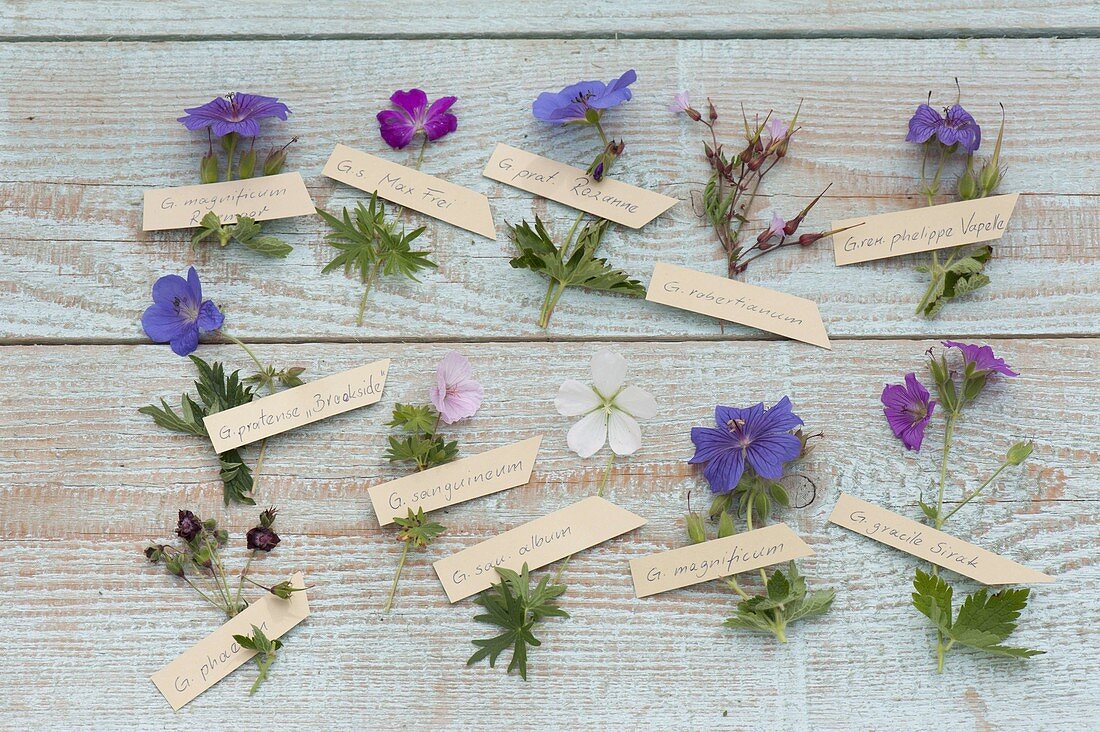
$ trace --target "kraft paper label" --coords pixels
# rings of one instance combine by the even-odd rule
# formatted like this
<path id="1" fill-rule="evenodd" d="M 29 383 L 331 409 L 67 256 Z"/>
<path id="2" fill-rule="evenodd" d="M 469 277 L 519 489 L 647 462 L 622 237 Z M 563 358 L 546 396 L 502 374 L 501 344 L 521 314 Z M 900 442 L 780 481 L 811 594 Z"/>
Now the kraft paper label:
<path id="1" fill-rule="evenodd" d="M 678 266 L 657 262 L 645 298 L 650 301 L 756 328 L 789 338 L 827 349 L 831 347 L 817 304 L 810 300 Z"/>
<path id="2" fill-rule="evenodd" d="M 487 196 L 408 167 L 338 144 L 323 169 L 324 175 L 407 208 L 495 240 L 496 230 Z"/>
<path id="3" fill-rule="evenodd" d="M 646 520 L 599 497 L 592 496 L 562 509 L 517 527 L 467 549 L 437 561 L 433 565 L 449 599 L 453 603 L 473 595 L 501 581 L 495 567 L 502 566 L 519 572 L 524 562 L 533 570 L 642 526 Z"/>
<path id="4" fill-rule="evenodd" d="M 640 598 L 812 555 L 812 549 L 783 522 L 750 531 L 629 560 L 636 596 Z"/>
<path id="5" fill-rule="evenodd" d="M 678 203 L 678 199 L 669 197 L 608 178 L 596 183 L 585 171 L 503 144 L 498 143 L 482 175 L 486 177 L 632 228 L 640 228 Z"/>
<path id="6" fill-rule="evenodd" d="M 165 230 L 198 227 L 203 217 L 211 211 L 217 214 L 224 225 L 234 223 L 239 215 L 259 221 L 315 214 L 315 208 L 301 175 L 296 172 L 268 176 L 217 183 L 147 190 L 144 195 L 142 231 Z"/>
<path id="7" fill-rule="evenodd" d="M 209 415 L 203 420 L 215 451 L 219 453 L 317 421 L 378 402 L 381 398 L 391 360 L 385 359 L 292 388 L 234 408 Z"/>
<path id="8" fill-rule="evenodd" d="M 948 534 L 847 494 L 842 493 L 836 506 L 830 515 L 829 521 L 944 568 L 951 570 L 987 585 L 1046 583 L 1055 581 L 1052 577 L 1019 564 Z"/>
<path id="9" fill-rule="evenodd" d="M 255 651 L 243 648 L 234 640 L 233 635 L 252 635 L 252 625 L 259 627 L 269 639 L 277 639 L 309 616 L 310 609 L 304 588 L 285 600 L 268 593 L 150 677 L 174 710 L 178 710 L 256 655 Z M 295 573 L 290 580 L 292 587 L 305 588 L 302 573 Z"/>
<path id="10" fill-rule="evenodd" d="M 833 221 L 832 228 L 854 227 L 832 236 L 835 260 L 837 266 L 1000 239 L 1004 233 L 1020 194 L 1007 194 L 969 201 L 964 201 L 897 212 L 882 215 Z"/>
<path id="11" fill-rule="evenodd" d="M 392 524 L 394 517 L 405 517 L 410 509 L 415 513 L 420 509 L 428 512 L 525 484 L 529 481 L 542 439 L 538 436 L 371 487 L 368 492 L 376 515 L 381 526 Z"/>

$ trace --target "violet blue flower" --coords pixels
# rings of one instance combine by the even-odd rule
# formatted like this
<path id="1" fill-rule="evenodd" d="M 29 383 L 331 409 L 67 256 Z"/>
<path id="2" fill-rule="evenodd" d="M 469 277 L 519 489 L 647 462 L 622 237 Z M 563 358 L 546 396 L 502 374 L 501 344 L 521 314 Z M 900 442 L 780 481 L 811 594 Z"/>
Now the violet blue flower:
<path id="1" fill-rule="evenodd" d="M 1019 372 L 1014 372 L 1004 360 L 995 356 L 991 348 L 986 345 L 968 344 L 952 341 L 943 341 L 942 346 L 949 348 L 957 348 L 962 352 L 966 368 L 973 366 L 974 373 L 989 373 L 996 372 L 1009 377 L 1017 377 Z"/>
<path id="2" fill-rule="evenodd" d="M 141 321 L 146 334 L 156 343 L 170 343 L 172 349 L 177 355 L 185 356 L 193 352 L 198 346 L 200 332 L 216 330 L 221 327 L 225 317 L 211 300 L 203 301 L 201 286 L 196 270 L 191 266 L 186 280 L 178 275 L 167 275 L 158 279 L 151 290 L 154 304 L 144 311 Z"/>
<path id="3" fill-rule="evenodd" d="M 801 440 L 790 431 L 803 424 L 803 420 L 793 413 L 789 398 L 785 397 L 772 408 L 766 409 L 762 403 L 743 409 L 718 405 L 715 410 L 716 427 L 692 428 L 690 436 L 697 450 L 688 463 L 704 465 L 704 474 L 713 493 L 722 494 L 735 490 L 746 469 L 746 463 L 758 476 L 774 480 L 782 477 L 785 464 L 799 455 L 802 448 Z"/>
<path id="4" fill-rule="evenodd" d="M 946 118 L 928 104 L 920 104 L 909 122 L 909 131 L 905 140 L 910 142 L 923 143 L 935 136 L 940 143 L 948 147 L 958 144 L 960 148 L 968 153 L 974 153 L 980 145 L 981 137 L 980 127 L 972 116 L 960 105 L 956 104 L 946 110 Z"/>
<path id="5" fill-rule="evenodd" d="M 586 115 L 589 110 L 593 110 L 598 118 L 605 111 L 633 98 L 628 86 L 636 81 L 637 77 L 635 70 L 629 70 L 619 78 L 607 84 L 600 81 L 582 81 L 567 87 L 556 93 L 550 92 L 542 92 L 532 104 L 532 113 L 539 120 L 556 124 L 587 122 Z"/>
<path id="6" fill-rule="evenodd" d="M 186 116 L 177 119 L 189 130 L 197 130 L 209 127 L 215 137 L 220 138 L 228 134 L 235 132 L 245 137 L 256 137 L 260 130 L 260 121 L 267 118 L 275 117 L 285 121 L 290 109 L 275 98 L 244 93 L 231 93 L 213 100 L 198 107 L 185 109 Z"/>
<path id="7" fill-rule="evenodd" d="M 454 96 L 441 97 L 429 106 L 426 93 L 422 90 L 414 88 L 408 91 L 395 91 L 389 99 L 396 109 L 382 110 L 377 115 L 381 135 L 385 142 L 396 150 L 408 146 L 418 132 L 423 132 L 429 142 L 436 140 L 457 130 L 457 117 L 448 111 L 457 100 Z"/>
<path id="8" fill-rule="evenodd" d="M 913 372 L 905 375 L 905 384 L 887 384 L 881 394 L 881 401 L 884 406 L 884 414 L 892 431 L 903 443 L 908 450 L 919 451 L 923 440 L 925 429 L 934 411 L 936 401 L 930 399 L 930 393 L 917 379 Z"/>
<path id="9" fill-rule="evenodd" d="M 442 421 L 447 424 L 452 424 L 460 420 L 474 415 L 480 407 L 483 397 L 483 386 L 473 379 L 472 368 L 468 360 L 455 350 L 446 355 L 437 368 L 437 383 L 430 390 L 430 400 L 439 413 Z"/>

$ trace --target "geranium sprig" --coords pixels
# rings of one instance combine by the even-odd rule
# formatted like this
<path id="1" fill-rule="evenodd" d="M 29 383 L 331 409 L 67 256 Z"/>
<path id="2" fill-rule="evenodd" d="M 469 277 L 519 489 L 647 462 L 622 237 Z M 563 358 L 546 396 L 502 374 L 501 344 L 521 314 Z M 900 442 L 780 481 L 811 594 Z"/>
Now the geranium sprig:
<path id="1" fill-rule="evenodd" d="M 195 386 L 199 401 L 186 394 L 182 395 L 178 414 L 162 397 L 159 406 L 155 404 L 140 408 L 138 412 L 150 416 L 158 425 L 167 429 L 204 438 L 209 437 L 202 419 L 208 415 L 251 402 L 258 388 L 264 388 L 271 394 L 275 393 L 277 385 L 288 388 L 301 385 L 304 367 L 279 368 L 262 363 L 250 347 L 224 330 L 224 316 L 213 300 L 203 300 L 201 282 L 195 269 L 191 266 L 186 279 L 176 275 L 167 275 L 158 279 L 153 288 L 153 305 L 146 309 L 141 320 L 143 329 L 156 343 L 169 343 L 176 354 L 190 357 L 200 374 Z M 238 448 L 218 454 L 224 502 L 254 505 L 255 477 L 262 467 L 267 441 L 265 437 L 260 443 L 255 474 L 245 463 Z M 208 363 L 194 354 L 202 332 L 214 332 L 239 345 L 258 370 L 245 378 L 236 370 L 229 373 L 221 362 Z"/>
<path id="2" fill-rule="evenodd" d="M 208 151 L 200 161 L 200 181 L 205 184 L 279 174 L 285 163 L 289 146 L 298 140 L 296 136 L 280 148 L 271 148 L 262 165 L 258 169 L 255 142 L 260 130 L 260 121 L 273 118 L 285 121 L 291 110 L 275 98 L 243 93 L 230 93 L 197 107 L 185 109 L 185 116 L 177 119 L 189 130 L 207 130 Z M 201 220 L 199 230 L 192 238 L 193 247 L 213 237 L 223 248 L 233 240 L 265 256 L 284 258 L 293 250 L 291 246 L 277 237 L 260 235 L 263 226 L 250 217 L 238 216 L 233 224 L 223 224 L 215 213 L 209 212 Z M 218 140 L 226 161 L 223 166 L 215 149 L 214 138 Z"/>
<path id="3" fill-rule="evenodd" d="M 609 442 L 611 450 L 606 465 L 597 482 L 596 496 L 602 496 L 608 483 L 616 455 L 633 455 L 641 446 L 641 430 L 636 418 L 650 419 L 657 413 L 657 404 L 653 397 L 643 389 L 625 384 L 627 361 L 621 354 L 605 349 L 595 354 L 590 365 L 592 381 L 589 385 L 572 378 L 562 383 L 555 401 L 559 414 L 583 417 L 568 430 L 567 441 L 568 447 L 584 459 L 593 456 Z M 486 658 L 492 668 L 500 654 L 511 648 L 511 658 L 506 672 L 518 670 L 523 679 L 527 680 L 527 648 L 542 645 L 533 633 L 534 626 L 549 617 L 570 618 L 569 614 L 560 607 L 559 599 L 568 589 L 561 581 L 572 555 L 564 558 L 553 575 L 544 574 L 533 588 L 527 562 L 519 573 L 500 566 L 495 567 L 501 580 L 478 595 L 475 602 L 487 611 L 473 619 L 504 629 L 502 633 L 490 638 L 471 641 L 478 649 L 468 660 L 466 665 L 472 665 Z"/>
<path id="4" fill-rule="evenodd" d="M 973 158 L 981 143 L 981 128 L 975 119 L 961 104 L 961 89 L 956 78 L 958 93 L 956 103 L 940 112 L 927 103 L 920 104 L 909 121 L 906 141 L 922 145 L 921 192 L 929 206 L 933 205 L 948 165 L 961 153 L 966 156 L 955 186 L 958 200 L 962 201 L 978 199 L 994 195 L 1003 179 L 1005 170 L 1001 165 L 1000 159 L 1005 123 L 1005 110 L 1001 104 L 1001 120 L 993 156 L 981 165 Z M 970 248 L 963 246 L 952 249 L 941 263 L 939 251 L 933 251 L 927 264 L 917 266 L 917 270 L 928 275 L 929 283 L 916 309 L 917 314 L 932 318 L 951 300 L 973 292 L 989 284 L 991 279 L 982 270 L 992 256 L 992 247 L 987 244 Z M 936 159 L 934 174 L 928 176 L 929 159 Z"/>
<path id="5" fill-rule="evenodd" d="M 539 315 L 538 327 L 547 328 L 555 308 L 565 291 L 571 287 L 612 292 L 637 297 L 645 296 L 645 289 L 638 280 L 609 265 L 606 259 L 596 256 L 610 222 L 594 216 L 582 227 L 586 215 L 582 210 L 576 216 L 561 246 L 556 245 L 537 214 L 533 228 L 525 221 L 508 227 L 519 254 L 509 261 L 513 268 L 529 270 L 549 279 Z M 636 73 L 631 70 L 609 84 L 598 81 L 584 81 L 567 87 L 556 93 L 544 92 L 533 102 L 532 113 L 538 119 L 548 123 L 594 127 L 602 145 L 586 172 L 597 182 L 601 181 L 624 151 L 626 143 L 609 138 L 601 122 L 605 111 L 631 99 L 630 85 L 636 80 Z"/>
<path id="6" fill-rule="evenodd" d="M 708 97 L 706 115 L 692 107 L 687 91 L 675 95 L 669 110 L 675 114 L 683 114 L 692 121 L 702 124 L 708 131 L 703 144 L 706 161 L 712 172 L 702 192 L 703 214 L 715 232 L 726 258 L 728 277 L 732 278 L 743 272 L 751 262 L 770 252 L 789 247 L 805 247 L 844 229 L 795 235 L 803 220 L 826 192 L 828 187 L 792 218 L 787 221 L 774 212 L 770 223 L 747 247 L 742 239 L 745 227 L 764 178 L 787 155 L 793 138 L 800 129 L 797 125 L 801 101 L 789 123 L 767 113 L 762 121 L 756 117 L 750 122 L 742 104 L 743 140 L 734 154 L 727 153 L 718 133 L 719 111 Z"/>
<path id="7" fill-rule="evenodd" d="M 151 563 L 163 566 L 167 573 L 181 579 L 205 602 L 216 608 L 231 619 L 247 608 L 249 603 L 243 596 L 243 587 L 247 583 L 261 587 L 248 576 L 251 565 L 258 553 L 267 554 L 282 541 L 273 528 L 278 511 L 273 507 L 260 512 L 258 524 L 247 532 L 246 543 L 249 553 L 246 563 L 237 577 L 234 588 L 222 557 L 222 550 L 228 545 L 229 535 L 214 519 L 203 520 L 192 511 L 179 510 L 175 532 L 182 542 L 181 548 L 165 544 L 152 544 L 144 550 L 144 555 Z M 257 651 L 255 659 L 259 675 L 248 693 L 253 694 L 268 677 L 269 670 L 283 644 L 278 640 L 268 639 L 262 630 L 253 625 L 251 636 L 233 635 L 242 647 Z M 289 582 L 282 582 L 265 590 L 285 600 L 291 593 L 303 589 L 290 587 Z"/>
<path id="8" fill-rule="evenodd" d="M 357 273 L 363 285 L 356 318 L 357 325 L 362 326 L 367 302 L 372 286 L 380 276 L 399 275 L 418 283 L 417 272 L 438 266 L 430 258 L 430 251 L 412 249 L 412 243 L 425 232 L 426 227 L 419 227 L 407 232 L 402 221 L 404 207 L 398 206 L 391 218 L 386 218 L 385 206 L 375 191 L 371 196 L 368 208 L 359 201 L 353 214 L 345 207 L 339 217 L 317 208 L 319 213 L 332 230 L 326 237 L 326 242 L 340 252 L 322 269 L 323 274 L 342 267 L 347 277 Z M 405 149 L 419 134 L 423 137 L 413 168 L 420 170 L 428 144 L 457 130 L 457 117 L 449 111 L 458 98 L 451 96 L 442 97 L 429 106 L 426 93 L 416 88 L 406 91 L 395 91 L 390 98 L 393 108 L 380 111 L 377 116 L 381 138 L 393 149 Z"/>
<path id="9" fill-rule="evenodd" d="M 718 405 L 715 410 L 715 427 L 692 427 L 691 438 L 696 450 L 689 463 L 703 465 L 703 474 L 715 495 L 709 511 L 709 518 L 716 523 L 717 539 L 736 533 L 734 515 L 743 515 L 747 532 L 763 526 L 776 506 L 791 508 L 788 491 L 780 482 L 794 462 L 803 458 L 812 450 L 811 440 L 822 435 L 802 431 L 803 420 L 793 413 L 789 398 L 785 397 L 769 409 L 761 403 L 745 409 Z M 734 614 L 724 622 L 724 626 L 774 634 L 778 642 L 785 643 L 790 623 L 825 614 L 831 607 L 835 594 L 833 589 L 809 591 L 805 580 L 792 560 L 785 571 L 777 569 L 770 574 L 760 567 L 761 594 L 753 595 L 743 588 L 735 576 L 725 577 L 725 582 L 741 599 Z M 689 509 L 686 532 L 692 544 L 708 540 L 705 520 Z"/>
<path id="10" fill-rule="evenodd" d="M 452 351 L 446 355 L 437 367 L 435 384 L 429 389 L 429 404 L 395 404 L 389 425 L 400 430 L 401 434 L 389 437 L 389 446 L 385 455 L 390 462 L 409 462 L 414 464 L 418 472 L 454 461 L 459 452 L 457 441 L 447 441 L 439 434 L 440 424 L 450 425 L 475 415 L 482 403 L 484 392 L 482 385 L 474 379 L 471 365 L 466 358 L 457 352 Z M 392 608 L 401 575 L 411 548 L 424 549 L 446 530 L 444 526 L 427 518 L 421 507 L 415 512 L 409 507 L 406 517 L 394 516 L 393 521 L 400 529 L 396 539 L 404 544 L 388 598 L 383 609 L 386 613 Z"/>
<path id="11" fill-rule="evenodd" d="M 938 530 L 964 506 L 983 493 L 1007 468 L 1022 465 L 1034 450 L 1032 441 L 1022 441 L 1013 445 L 995 471 L 976 489 L 962 496 L 958 504 L 949 511 L 944 508 L 949 458 L 953 450 L 955 425 L 965 409 L 977 400 L 990 378 L 1000 375 L 1009 378 L 1019 376 L 987 346 L 944 341 L 946 349 L 957 349 L 962 357 L 961 367 L 949 363 L 946 352 L 929 357 L 928 367 L 939 396 L 938 403 L 912 372 L 906 375 L 904 384 L 887 384 L 882 393 L 883 412 L 891 429 L 908 450 L 919 452 L 925 431 L 938 405 L 944 421 L 943 441 L 935 504 L 917 500 L 925 518 Z M 939 568 L 932 564 L 929 573 L 917 568 L 913 582 L 913 606 L 930 620 L 936 632 L 937 670 L 942 673 L 946 654 L 957 644 L 994 654 L 1027 659 L 1044 651 L 1004 645 L 1030 595 L 1030 588 L 1006 589 L 990 594 L 985 587 L 967 596 L 955 617 L 952 606 L 953 589 L 939 574 Z"/>

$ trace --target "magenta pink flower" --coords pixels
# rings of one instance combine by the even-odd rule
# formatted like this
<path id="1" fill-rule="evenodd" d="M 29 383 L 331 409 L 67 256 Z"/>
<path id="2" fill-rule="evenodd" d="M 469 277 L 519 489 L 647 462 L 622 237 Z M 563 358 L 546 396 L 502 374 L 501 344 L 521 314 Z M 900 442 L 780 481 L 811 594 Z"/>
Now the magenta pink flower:
<path id="1" fill-rule="evenodd" d="M 451 96 L 441 97 L 429 106 L 425 92 L 415 88 L 408 91 L 396 91 L 391 95 L 390 100 L 396 109 L 383 110 L 376 115 L 380 126 L 380 133 L 386 143 L 397 150 L 407 146 L 419 132 L 423 132 L 428 141 L 434 141 L 457 129 L 457 117 L 448 111 L 458 98 Z"/>
<path id="2" fill-rule="evenodd" d="M 483 386 L 473 379 L 472 367 L 467 359 L 455 350 L 448 353 L 440 363 L 436 371 L 437 384 L 430 389 L 430 400 L 440 414 L 441 420 L 447 424 L 452 424 L 460 420 L 474 415 L 480 407 L 483 399 Z"/>
<path id="3" fill-rule="evenodd" d="M 884 414 L 893 433 L 901 440 L 908 450 L 919 451 L 924 437 L 924 433 L 936 405 L 936 401 L 931 399 L 928 391 L 917 379 L 913 372 L 906 374 L 904 384 L 886 384 L 881 396 Z"/>
<path id="4" fill-rule="evenodd" d="M 954 341 L 943 341 L 942 346 L 959 349 L 963 356 L 965 367 L 969 372 L 984 374 L 996 372 L 1009 377 L 1015 377 L 1019 374 L 1011 369 L 1004 359 L 996 357 L 992 349 L 988 345 L 966 344 Z"/>

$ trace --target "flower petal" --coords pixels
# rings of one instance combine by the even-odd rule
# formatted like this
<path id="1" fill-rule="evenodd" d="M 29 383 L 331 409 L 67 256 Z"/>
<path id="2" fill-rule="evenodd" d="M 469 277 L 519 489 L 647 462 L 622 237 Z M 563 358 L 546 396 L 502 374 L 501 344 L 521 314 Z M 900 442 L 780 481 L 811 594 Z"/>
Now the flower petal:
<path id="1" fill-rule="evenodd" d="M 385 110 L 378 113 L 376 117 L 379 123 L 380 134 L 386 143 L 393 148 L 398 149 L 406 147 L 412 140 L 416 131 L 416 127 L 411 117 L 403 111 L 391 110 Z"/>
<path id="2" fill-rule="evenodd" d="M 745 470 L 745 464 L 743 454 L 740 449 L 730 449 L 720 454 L 706 464 L 704 468 L 704 475 L 710 486 L 712 493 L 719 494 L 729 493 L 736 488 Z"/>
<path id="3" fill-rule="evenodd" d="M 586 415 L 571 427 L 567 435 L 567 443 L 570 449 L 583 458 L 591 457 L 602 448 L 607 438 L 607 413 L 603 410 L 596 410 Z"/>
<path id="4" fill-rule="evenodd" d="M 704 463 L 714 459 L 723 452 L 735 448 L 730 432 L 724 428 L 718 427 L 709 428 L 693 427 L 690 433 L 691 439 L 696 448 L 695 454 L 687 461 L 693 464 Z"/>
<path id="5" fill-rule="evenodd" d="M 391 95 L 390 100 L 394 105 L 403 109 L 414 119 L 419 119 L 427 105 L 427 98 L 426 93 L 422 90 L 416 88 L 406 91 L 398 90 Z"/>
<path id="6" fill-rule="evenodd" d="M 201 305 L 197 322 L 199 328 L 203 331 L 211 331 L 219 329 L 224 324 L 224 316 L 213 301 L 207 300 Z"/>
<path id="7" fill-rule="evenodd" d="M 575 416 L 588 413 L 600 406 L 601 400 L 591 387 L 577 380 L 571 379 L 562 383 L 555 401 L 555 406 L 558 412 L 565 416 Z"/>
<path id="8" fill-rule="evenodd" d="M 480 407 L 483 400 L 483 387 L 478 383 L 472 380 L 465 380 L 459 384 L 448 388 L 439 408 L 441 420 L 447 424 L 451 424 L 474 415 Z M 435 394 L 433 393 L 433 404 L 435 401 Z"/>
<path id="9" fill-rule="evenodd" d="M 179 356 L 186 356 L 197 349 L 199 341 L 199 329 L 197 324 L 189 324 L 174 338 L 170 342 L 171 349 Z"/>
<path id="10" fill-rule="evenodd" d="M 160 277 L 154 284 L 152 290 L 152 296 L 154 303 L 170 306 L 174 306 L 178 303 L 198 303 L 194 299 L 188 282 L 182 277 L 173 274 Z"/>
<path id="11" fill-rule="evenodd" d="M 617 455 L 623 456 L 633 454 L 641 447 L 641 433 L 639 424 L 634 418 L 624 412 L 617 410 L 612 410 L 608 418 L 608 428 L 609 444 L 613 452 Z"/>
<path id="12" fill-rule="evenodd" d="M 622 355 L 608 349 L 602 349 L 593 356 L 590 367 L 593 385 L 605 398 L 609 398 L 622 388 L 625 378 L 627 363 Z"/>
<path id="13" fill-rule="evenodd" d="M 628 386 L 621 390 L 613 402 L 615 407 L 636 418 L 645 419 L 651 419 L 656 415 L 658 407 L 655 398 L 648 392 L 636 386 Z"/>
<path id="14" fill-rule="evenodd" d="M 173 306 L 157 303 L 146 309 L 141 320 L 142 326 L 147 335 L 156 343 L 164 343 L 169 342 L 178 337 L 184 329 L 190 326 L 186 320 L 182 318 Z"/>
<path id="15" fill-rule="evenodd" d="M 748 461 L 758 475 L 764 478 L 775 479 L 781 478 L 783 474 L 785 463 L 797 457 L 801 450 L 801 441 L 794 435 L 787 433 L 773 433 L 754 439 L 746 450 Z"/>
<path id="16" fill-rule="evenodd" d="M 940 130 L 943 124 L 943 119 L 938 111 L 927 104 L 920 104 L 909 122 L 909 130 L 906 140 L 910 142 L 923 143 L 928 140 Z"/>

